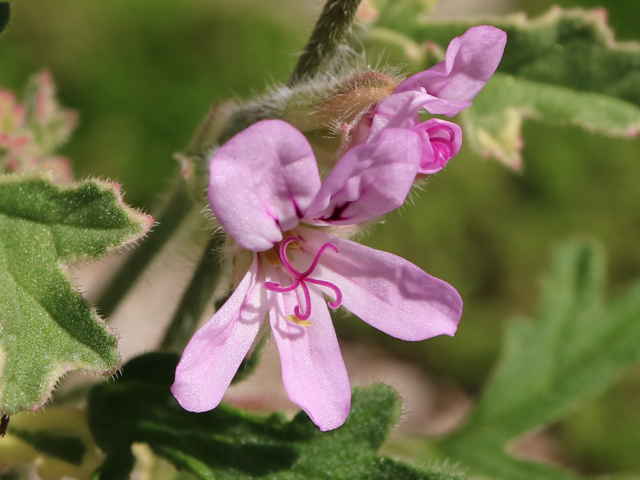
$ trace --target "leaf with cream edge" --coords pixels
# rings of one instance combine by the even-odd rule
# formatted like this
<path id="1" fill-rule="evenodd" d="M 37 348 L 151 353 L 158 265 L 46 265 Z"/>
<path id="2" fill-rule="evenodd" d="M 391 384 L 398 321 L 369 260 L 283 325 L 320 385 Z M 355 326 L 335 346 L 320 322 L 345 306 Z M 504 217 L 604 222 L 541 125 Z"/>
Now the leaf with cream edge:
<path id="1" fill-rule="evenodd" d="M 640 283 L 636 282 L 625 292 L 608 302 L 604 300 L 605 261 L 599 245 L 574 240 L 556 250 L 551 272 L 545 280 L 536 322 L 521 320 L 512 323 L 506 334 L 501 358 L 490 381 L 464 426 L 441 442 L 440 447 L 454 460 L 460 462 L 474 473 L 498 480 L 570 480 L 577 477 L 573 473 L 544 465 L 515 459 L 505 453 L 505 446 L 520 436 L 559 420 L 578 405 L 603 393 L 625 369 L 640 362 Z"/>
<path id="2" fill-rule="evenodd" d="M 38 409 L 46 402 L 59 379 L 69 371 L 80 369 L 103 374 L 113 373 L 118 365 L 117 340 L 103 324 L 95 310 L 70 283 L 62 265 L 75 261 L 100 257 L 110 250 L 138 240 L 152 225 L 153 219 L 125 205 L 118 184 L 92 180 L 69 187 L 60 187 L 43 178 L 6 175 L 0 177 L 0 306 L 0 413 L 10 415 L 20 411 Z"/>
<path id="3" fill-rule="evenodd" d="M 561 125 L 573 125 L 614 137 L 635 137 L 640 131 L 640 43 L 617 43 L 606 21 L 606 11 L 602 9 L 589 10 L 552 8 L 548 13 L 532 20 L 520 14 L 499 18 L 486 18 L 458 21 L 424 21 L 405 31 L 406 36 L 419 43 L 430 42 L 444 46 L 455 36 L 475 24 L 491 24 L 507 32 L 508 40 L 503 59 L 497 72 L 485 88 L 476 98 L 472 107 L 464 112 L 461 117 L 465 135 L 465 142 L 483 156 L 496 158 L 509 167 L 519 170 L 522 166 L 522 121 L 527 118 L 534 118 L 546 123 Z"/>

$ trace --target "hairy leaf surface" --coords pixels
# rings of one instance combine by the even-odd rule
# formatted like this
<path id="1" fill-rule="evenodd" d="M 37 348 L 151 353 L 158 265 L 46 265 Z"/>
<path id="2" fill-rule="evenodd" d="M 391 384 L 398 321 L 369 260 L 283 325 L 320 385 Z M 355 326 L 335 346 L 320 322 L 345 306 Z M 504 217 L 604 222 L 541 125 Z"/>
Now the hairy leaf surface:
<path id="1" fill-rule="evenodd" d="M 79 369 L 105 374 L 116 370 L 118 361 L 115 338 L 105 327 L 92 307 L 71 285 L 62 267 L 69 262 L 101 256 L 111 249 L 135 240 L 149 227 L 149 219 L 123 204 L 118 188 L 105 182 L 89 181 L 63 189 L 42 178 L 0 175 L 0 306 L 0 412 L 8 414 L 35 409 L 43 405 L 59 379 L 69 371 Z"/>
<path id="2" fill-rule="evenodd" d="M 151 353 L 137 358 L 125 365 L 122 378 L 118 381 L 93 387 L 89 400 L 90 426 L 99 446 L 107 453 L 107 459 L 96 475 L 99 480 L 126 478 L 134 464 L 130 446 L 136 442 L 147 442 L 155 453 L 169 460 L 177 467 L 202 479 L 235 479 L 298 480 L 308 479 L 381 480 L 423 479 L 454 480 L 461 478 L 454 474 L 429 472 L 376 454 L 399 413 L 399 398 L 389 387 L 379 385 L 354 391 L 352 411 L 347 423 L 337 430 L 323 433 L 302 412 L 290 421 L 278 414 L 265 417 L 256 416 L 223 404 L 212 411 L 198 414 L 185 411 L 175 401 L 169 391 L 178 357 L 172 354 Z"/>
<path id="3" fill-rule="evenodd" d="M 604 260 L 599 248 L 588 243 L 573 242 L 557 250 L 550 275 L 545 279 L 539 312 L 535 321 L 518 320 L 514 322 L 506 335 L 502 357 L 491 380 L 465 426 L 445 441 L 442 446 L 446 452 L 475 471 L 496 479 L 559 479 L 572 478 L 571 474 L 553 470 L 548 467 L 517 461 L 504 454 L 507 444 L 522 434 L 543 427 L 567 414 L 569 410 L 603 392 L 625 368 L 640 361 L 640 284 L 636 285 L 623 295 L 607 304 L 603 300 Z"/>
<path id="4" fill-rule="evenodd" d="M 633 43 L 618 43 L 608 26 L 603 11 L 553 8 L 546 15 L 531 20 L 522 15 L 466 21 L 426 21 L 409 26 L 404 32 L 415 42 L 434 42 L 445 47 L 454 36 L 459 35 L 472 25 L 491 24 L 507 31 L 508 39 L 504 56 L 497 73 L 462 117 L 466 140 L 479 154 L 495 157 L 513 168 L 520 168 L 522 161 L 520 152 L 523 143 L 521 123 L 524 118 L 532 117 L 544 122 L 559 125 L 575 125 L 604 134 L 617 137 L 634 137 L 640 132 L 640 45 Z"/>

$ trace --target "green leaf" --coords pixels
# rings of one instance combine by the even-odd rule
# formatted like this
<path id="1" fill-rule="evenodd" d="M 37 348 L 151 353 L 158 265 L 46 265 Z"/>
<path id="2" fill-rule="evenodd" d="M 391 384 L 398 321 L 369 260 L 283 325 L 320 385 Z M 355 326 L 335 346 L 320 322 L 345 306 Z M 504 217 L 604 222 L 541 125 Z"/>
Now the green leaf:
<path id="1" fill-rule="evenodd" d="M 0 463 L 4 471 L 22 470 L 33 466 L 42 480 L 57 480 L 61 478 L 87 478 L 100 463 L 102 457 L 89 431 L 85 412 L 77 408 L 61 407 L 50 407 L 41 412 L 23 412 L 13 417 L 7 436 L 0 441 Z"/>
<path id="2" fill-rule="evenodd" d="M 86 452 L 85 446 L 80 438 L 73 436 L 53 434 L 49 432 L 33 432 L 16 428 L 11 428 L 11 434 L 32 446 L 35 449 L 47 455 L 61 459 L 69 463 L 79 465 L 81 464 Z"/>
<path id="3" fill-rule="evenodd" d="M 558 479 L 571 478 L 570 474 L 552 470 L 547 467 L 513 460 L 504 453 L 505 444 L 522 434 L 544 426 L 559 419 L 580 403 L 593 398 L 610 386 L 624 368 L 640 361 L 640 284 L 633 287 L 626 294 L 607 304 L 603 300 L 604 259 L 599 247 L 589 243 L 573 242 L 565 245 L 555 253 L 551 274 L 545 280 L 540 308 L 535 322 L 515 321 L 506 334 L 502 356 L 494 374 L 466 425 L 441 444 L 445 452 L 479 473 L 498 479 Z"/>
<path id="4" fill-rule="evenodd" d="M 124 205 L 118 187 L 104 182 L 87 181 L 71 187 L 59 187 L 44 179 L 8 175 L 0 177 L 0 314 L 0 412 L 7 414 L 36 409 L 45 403 L 58 380 L 69 371 L 80 369 L 106 374 L 114 372 L 118 364 L 116 339 L 105 327 L 94 310 L 73 287 L 61 267 L 69 262 L 102 256 L 109 250 L 135 240 L 149 227 L 149 218 Z"/>
<path id="5" fill-rule="evenodd" d="M 410 31 L 420 26 L 422 21 L 437 2 L 437 0 L 404 0 L 400 1 L 394 0 L 372 0 L 372 4 L 378 11 L 378 17 L 376 23 L 379 26 L 403 32 Z"/>
<path id="6" fill-rule="evenodd" d="M 426 62 L 426 49 L 414 42 L 404 35 L 395 30 L 389 29 L 382 27 L 376 27 L 368 30 L 363 38 L 364 51 L 366 52 L 368 64 L 376 64 L 407 65 L 411 68 L 418 69 Z"/>
<path id="7" fill-rule="evenodd" d="M 122 377 L 116 382 L 95 386 L 89 396 L 90 426 L 98 444 L 108 455 L 95 477 L 101 480 L 126 478 L 132 467 L 131 445 L 135 442 L 146 442 L 155 453 L 172 462 L 175 466 L 203 479 L 242 479 L 261 478 L 270 480 L 337 479 L 349 480 L 456 479 L 461 477 L 444 473 L 433 474 L 375 454 L 399 413 L 399 398 L 389 387 L 381 385 L 355 390 L 351 414 L 344 426 L 331 432 L 321 433 L 303 412 L 290 421 L 278 414 L 265 417 L 253 415 L 223 404 L 212 411 L 198 414 L 185 411 L 175 401 L 169 391 L 178 357 L 172 354 L 150 353 L 137 358 L 125 365 Z"/>
<path id="8" fill-rule="evenodd" d="M 534 118 L 555 125 L 576 125 L 589 130 L 616 137 L 632 137 L 640 133 L 640 44 L 616 42 L 601 10 L 588 10 L 552 8 L 545 16 L 530 20 L 521 15 L 477 21 L 443 21 L 425 22 L 406 33 L 416 42 L 432 41 L 445 46 L 454 37 L 473 25 L 481 23 L 492 24 L 506 31 L 508 35 L 507 47 L 498 72 L 476 99 L 473 106 L 463 114 L 462 119 L 465 130 L 465 140 L 481 155 L 494 157 L 514 168 L 521 168 L 522 126 L 523 118 Z"/>

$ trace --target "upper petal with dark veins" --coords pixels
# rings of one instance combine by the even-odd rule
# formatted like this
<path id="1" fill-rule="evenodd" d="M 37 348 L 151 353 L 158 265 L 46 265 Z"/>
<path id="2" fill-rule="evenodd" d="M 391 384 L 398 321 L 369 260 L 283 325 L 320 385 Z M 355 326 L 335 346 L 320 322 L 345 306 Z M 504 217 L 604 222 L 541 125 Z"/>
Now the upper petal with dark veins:
<path id="1" fill-rule="evenodd" d="M 312 149 L 304 135 L 287 123 L 279 120 L 266 120 L 257 123 L 239 133 L 214 152 L 210 160 L 209 202 L 213 212 L 228 234 L 232 236 L 240 246 L 253 251 L 266 251 L 283 238 L 281 233 L 295 227 L 320 188 L 320 177 Z"/>

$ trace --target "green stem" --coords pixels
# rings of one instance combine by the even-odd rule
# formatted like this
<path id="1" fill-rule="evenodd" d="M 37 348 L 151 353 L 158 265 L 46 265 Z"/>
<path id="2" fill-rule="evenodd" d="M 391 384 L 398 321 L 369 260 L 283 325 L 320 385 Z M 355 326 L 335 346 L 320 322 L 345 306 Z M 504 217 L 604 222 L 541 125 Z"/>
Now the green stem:
<path id="1" fill-rule="evenodd" d="M 328 0 L 323 10 L 288 82 L 288 87 L 293 87 L 316 75 L 322 66 L 332 59 L 338 48 L 343 42 L 353 22 L 356 12 L 361 0 Z M 251 103 L 233 112 L 226 126 L 219 138 L 221 144 L 237 133 L 258 121 L 270 118 L 277 118 L 281 116 L 281 112 L 268 104 L 259 104 Z"/>
<path id="2" fill-rule="evenodd" d="M 117 307 L 137 281 L 156 255 L 167 242 L 186 217 L 193 207 L 193 201 L 184 182 L 180 179 L 178 184 L 166 204 L 163 210 L 157 218 L 158 225 L 148 236 L 141 247 L 134 251 L 111 279 L 109 284 L 102 293 L 97 303 L 99 310 L 104 317 L 110 317 Z"/>
<path id="3" fill-rule="evenodd" d="M 163 351 L 173 351 L 181 352 L 195 330 L 208 304 L 212 302 L 214 290 L 220 271 L 220 262 L 218 254 L 223 239 L 222 235 L 215 235 L 208 243 L 195 270 L 191 279 L 172 318 L 160 347 Z"/>
<path id="4" fill-rule="evenodd" d="M 288 85 L 293 86 L 304 80 L 314 76 L 318 71 L 322 64 L 333 56 L 349 31 L 354 20 L 356 12 L 361 0 L 328 0 L 315 26 L 311 36 L 289 80 Z"/>
<path id="5" fill-rule="evenodd" d="M 162 211 L 157 218 L 157 226 L 149 235 L 141 246 L 127 259 L 125 263 L 113 277 L 97 303 L 102 314 L 107 318 L 111 315 L 151 262 L 168 241 L 194 208 L 200 208 L 200 196 L 207 182 L 202 179 L 207 177 L 206 156 L 216 142 L 224 125 L 228 120 L 233 110 L 233 102 L 224 102 L 213 106 L 195 130 L 186 149 L 175 157 L 180 156 L 192 164 L 191 177 L 179 178 Z"/>
<path id="6" fill-rule="evenodd" d="M 186 187 L 182 181 L 158 219 L 159 224 L 140 249 L 136 250 L 116 274 L 98 302 L 101 312 L 106 316 L 110 316 L 129 290 L 194 206 Z M 315 26 L 311 36 L 289 80 L 289 86 L 293 86 L 315 75 L 323 64 L 333 56 L 349 31 L 361 0 L 328 0 Z M 211 296 L 218 274 L 218 262 L 211 250 L 221 240 L 214 238 L 210 243 L 201 260 L 173 318 L 162 345 L 163 349 L 180 349 L 193 331 Z M 211 146 L 212 140 L 221 127 L 217 119 L 225 116 L 214 108 L 196 131 L 186 154 L 198 159 Z M 234 134 L 259 120 L 275 116 L 267 109 L 254 107 L 242 109 L 227 118 L 227 127 L 219 137 L 220 144 Z"/>

